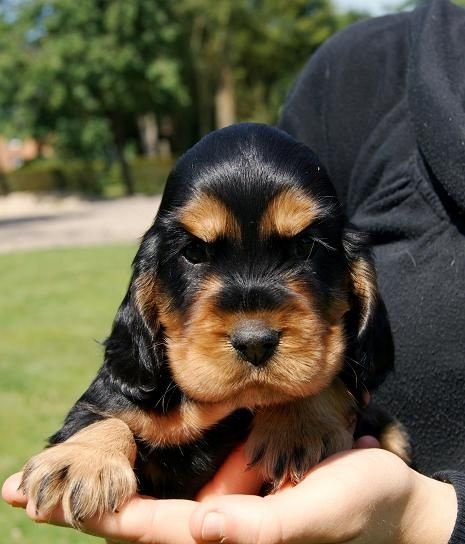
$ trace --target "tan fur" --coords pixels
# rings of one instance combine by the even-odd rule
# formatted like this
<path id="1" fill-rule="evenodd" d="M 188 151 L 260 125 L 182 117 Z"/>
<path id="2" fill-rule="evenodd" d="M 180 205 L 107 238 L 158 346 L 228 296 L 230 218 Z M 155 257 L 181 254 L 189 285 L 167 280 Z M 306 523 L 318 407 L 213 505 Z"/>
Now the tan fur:
<path id="1" fill-rule="evenodd" d="M 357 259 L 352 262 L 350 271 L 354 293 L 358 297 L 362 304 L 361 313 L 362 319 L 360 325 L 360 331 L 363 331 L 367 325 L 368 319 L 372 312 L 376 303 L 377 297 L 377 292 L 375 276 L 375 272 L 372 266 L 366 261 L 362 259 Z"/>
<path id="2" fill-rule="evenodd" d="M 161 325 L 168 331 L 179 331 L 181 326 L 181 319 L 177 312 L 172 309 L 169 299 L 162 289 L 159 288 L 157 281 L 150 273 L 144 273 L 135 280 L 135 298 L 136 304 L 141 314 L 149 327 L 155 330 Z"/>
<path id="3" fill-rule="evenodd" d="M 339 451 L 351 448 L 355 418 L 355 401 L 340 380 L 336 380 L 330 387 L 313 396 L 258 411 L 254 418 L 252 430 L 246 444 L 246 448 L 250 459 L 254 460 L 266 480 L 273 483 L 275 489 L 289 481 L 296 483 L 300 481 L 308 470 L 323 458 Z"/>
<path id="4" fill-rule="evenodd" d="M 381 448 L 389 451 L 395 454 L 405 461 L 407 464 L 411 464 L 411 448 L 408 434 L 404 426 L 397 420 L 391 423 L 384 428 L 380 437 L 379 437 Z"/>
<path id="5" fill-rule="evenodd" d="M 301 189 L 294 187 L 290 187 L 285 189 L 271 200 L 266 209 L 261 219 L 259 229 L 260 237 L 265 238 L 274 235 L 285 237 L 291 237 L 296 235 L 307 227 L 317 218 L 321 211 L 319 204 Z"/>
<path id="6" fill-rule="evenodd" d="M 350 307 L 347 293 L 340 295 L 340 298 L 335 299 L 330 307 L 325 307 L 325 316 L 329 324 L 339 324 L 344 316 L 350 309 Z M 299 295 L 304 299 L 311 299 L 312 295 L 307 284 L 305 282 L 293 279 L 288 281 L 286 285 L 295 295 Z"/>
<path id="7" fill-rule="evenodd" d="M 155 278 L 150 273 L 145 273 L 136 278 L 134 283 L 135 291 L 135 302 L 141 314 L 144 318 L 147 324 L 154 329 L 158 328 L 158 309 L 160 302 L 160 293 Z"/>
<path id="8" fill-rule="evenodd" d="M 220 201 L 211 195 L 198 192 L 179 212 L 178 217 L 185 228 L 193 235 L 208 243 L 213 242 L 220 238 L 224 237 L 235 240 L 240 240 L 240 227 L 232 212 Z"/>
<path id="9" fill-rule="evenodd" d="M 34 502 L 37 510 L 44 517 L 61 503 L 66 521 L 76 527 L 84 519 L 105 511 L 115 511 L 137 492 L 137 484 L 133 469 L 136 456 L 136 446 L 132 434 L 127 425 L 118 419 L 112 418 L 96 422 L 83 429 L 64 442 L 49 448 L 29 460 L 25 467 L 21 487 L 30 500 Z"/>
<path id="10" fill-rule="evenodd" d="M 128 426 L 135 435 L 153 446 L 168 446 L 188 443 L 200 438 L 203 432 L 225 417 L 233 411 L 234 407 L 231 403 L 211 404 L 186 401 L 166 414 L 159 414 L 153 411 L 133 410 L 117 414 Z"/>
<path id="11" fill-rule="evenodd" d="M 289 295 L 287 303 L 277 310 L 240 313 L 230 313 L 222 311 L 216 306 L 216 297 L 221 286 L 218 282 L 212 282 L 200 290 L 201 294 L 191 307 L 187 319 L 173 330 L 167 328 L 167 344 L 170 366 L 176 383 L 193 399 L 203 402 L 222 402 L 233 399 L 244 406 L 253 407 L 260 404 L 271 404 L 316 393 L 331 383 L 341 368 L 345 343 L 343 328 L 340 321 L 333 324 L 325 323 L 316 311 L 310 293 L 304 296 L 289 282 Z M 229 341 L 230 335 L 241 322 L 250 319 L 262 321 L 266 326 L 280 333 L 280 342 L 276 352 L 264 368 L 256 368 L 240 359 Z"/>

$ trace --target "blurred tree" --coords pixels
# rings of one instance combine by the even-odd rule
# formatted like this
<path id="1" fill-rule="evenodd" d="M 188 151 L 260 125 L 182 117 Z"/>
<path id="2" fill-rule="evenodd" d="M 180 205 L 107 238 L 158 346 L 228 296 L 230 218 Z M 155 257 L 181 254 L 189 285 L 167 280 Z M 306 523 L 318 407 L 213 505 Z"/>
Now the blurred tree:
<path id="1" fill-rule="evenodd" d="M 124 151 L 135 142 L 149 155 L 156 151 L 158 134 L 166 127 L 177 151 L 183 149 L 214 128 L 245 120 L 252 120 L 273 123 L 292 80 L 313 51 L 335 31 L 363 15 L 355 13 L 341 14 L 327 0 L 176 0 L 0 0 L 0 133 L 28 134 L 40 142 L 53 138 L 53 145 L 59 152 L 89 158 L 115 156 L 119 163 L 127 194 L 133 193 L 133 183 Z"/>
<path id="2" fill-rule="evenodd" d="M 16 97 L 16 121 L 20 115 L 35 129 L 35 136 L 40 138 L 42 132 L 59 134 L 66 149 L 86 150 L 86 142 L 95 149 L 96 141 L 100 154 L 111 137 L 127 193 L 132 194 L 134 190 L 133 183 L 125 154 L 128 126 L 136 127 L 137 117 L 167 108 L 170 102 L 187 102 L 188 96 L 179 75 L 179 63 L 171 54 L 173 42 L 177 39 L 179 29 L 171 10 L 172 3 L 168 0 L 78 0 L 37 0 L 23 1 L 17 0 L 17 17 L 3 23 L 15 29 L 16 45 L 21 45 L 21 71 L 16 73 L 15 79 L 19 79 Z"/>
<path id="3" fill-rule="evenodd" d="M 252 7 L 248 20 L 250 37 L 243 33 L 237 36 L 237 46 L 240 51 L 241 62 L 237 69 L 239 115 L 245 119 L 254 119 L 266 122 L 275 122 L 286 94 L 297 74 L 313 52 L 336 31 L 366 15 L 354 12 L 340 14 L 333 6 L 332 2 L 325 0 L 255 0 L 248 2 Z"/>
<path id="4" fill-rule="evenodd" d="M 220 0 L 213 3 L 209 0 L 178 0 L 176 8 L 183 22 L 187 69 L 197 106 L 200 134 L 239 120 L 250 119 L 272 122 L 276 120 L 278 110 L 294 77 L 312 52 L 335 31 L 360 18 L 364 14 L 352 12 L 340 15 L 329 0 Z"/>

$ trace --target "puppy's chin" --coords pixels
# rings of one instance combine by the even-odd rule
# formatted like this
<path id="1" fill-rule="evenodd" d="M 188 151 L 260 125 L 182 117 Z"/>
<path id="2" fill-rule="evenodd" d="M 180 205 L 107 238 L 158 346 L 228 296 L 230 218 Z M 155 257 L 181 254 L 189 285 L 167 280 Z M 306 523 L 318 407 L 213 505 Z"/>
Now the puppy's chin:
<path id="1" fill-rule="evenodd" d="M 246 380 L 237 384 L 228 384 L 210 381 L 210 384 L 193 383 L 192 380 L 185 381 L 178 376 L 175 379 L 187 396 L 195 401 L 203 403 L 223 403 L 235 408 L 254 408 L 262 406 L 268 406 L 286 403 L 297 399 L 315 395 L 323 390 L 331 383 L 332 379 L 323 382 L 316 380 L 310 384 L 300 384 L 296 387 L 286 387 L 282 384 L 261 383 L 257 380 Z"/>
<path id="2" fill-rule="evenodd" d="M 237 408 L 263 406 L 284 403 L 294 399 L 316 395 L 331 384 L 341 369 L 345 344 L 341 325 L 331 327 L 318 347 L 304 354 L 299 349 L 297 354 L 292 348 L 282 348 L 262 367 L 256 367 L 242 360 L 228 350 L 218 350 L 208 353 L 196 350 L 196 344 L 188 346 L 180 342 L 167 343 L 171 370 L 175 381 L 184 392 L 192 399 L 200 402 L 233 404 Z"/>
<path id="3" fill-rule="evenodd" d="M 193 400 L 200 403 L 215 404 L 224 404 L 228 406 L 232 409 L 245 408 L 252 409 L 261 406 L 268 406 L 286 403 L 296 398 L 296 395 L 291 395 L 279 389 L 252 383 L 247 384 L 243 384 L 239 387 L 226 387 L 220 383 L 217 387 L 207 388 L 194 387 L 192 383 L 186 388 L 182 388 L 185 393 Z"/>

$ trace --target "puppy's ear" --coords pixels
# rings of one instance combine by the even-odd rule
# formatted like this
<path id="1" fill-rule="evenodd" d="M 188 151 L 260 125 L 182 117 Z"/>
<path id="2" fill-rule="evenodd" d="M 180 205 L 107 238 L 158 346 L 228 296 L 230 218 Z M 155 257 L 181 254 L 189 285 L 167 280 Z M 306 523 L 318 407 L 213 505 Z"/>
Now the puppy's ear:
<path id="1" fill-rule="evenodd" d="M 136 401 L 153 401 L 155 393 L 166 390 L 161 382 L 166 381 L 164 369 L 165 354 L 164 349 L 163 334 L 157 318 L 157 300 L 154 288 L 156 275 L 157 249 L 154 243 L 149 244 L 149 238 L 147 234 L 133 262 L 133 274 L 126 294 L 118 310 L 114 320 L 111 333 L 105 342 L 105 359 L 104 366 L 108 372 L 113 383 L 117 387 L 128 397 Z"/>
<path id="2" fill-rule="evenodd" d="M 345 230 L 343 244 L 349 272 L 350 290 L 350 310 L 345 316 L 346 333 L 348 340 L 348 345 L 343 376 L 353 391 L 361 391 L 366 388 L 370 389 L 381 383 L 385 376 L 394 367 L 394 349 L 391 331 L 385 306 L 379 295 L 374 264 L 369 247 L 369 236 L 350 228 Z"/>

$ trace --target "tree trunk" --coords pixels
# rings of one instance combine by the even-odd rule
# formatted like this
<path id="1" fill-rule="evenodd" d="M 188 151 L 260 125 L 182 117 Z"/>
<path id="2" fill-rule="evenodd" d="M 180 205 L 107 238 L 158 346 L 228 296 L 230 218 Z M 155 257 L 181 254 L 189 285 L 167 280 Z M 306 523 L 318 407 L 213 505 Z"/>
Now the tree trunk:
<path id="1" fill-rule="evenodd" d="M 156 155 L 158 151 L 159 132 L 157 120 L 155 115 L 152 111 L 151 113 L 146 113 L 138 117 L 138 125 L 141 142 L 145 156 L 152 157 Z"/>
<path id="2" fill-rule="evenodd" d="M 116 152 L 117 158 L 120 168 L 121 176 L 125 189 L 126 195 L 130 196 L 134 194 L 134 185 L 129 165 L 126 159 L 124 151 L 125 145 L 125 138 L 123 126 L 121 118 L 118 114 L 114 114 L 111 118 L 111 126 Z"/>
<path id="3" fill-rule="evenodd" d="M 6 171 L 9 164 L 6 140 L 2 137 L 0 137 L 0 193 L 5 195 L 9 193 L 10 189 L 6 175 Z"/>
<path id="4" fill-rule="evenodd" d="M 4 172 L 0 169 L 0 194 L 5 195 L 9 194 L 10 190 L 10 189 L 7 178 Z"/>
<path id="5" fill-rule="evenodd" d="M 204 69 L 202 62 L 199 62 L 196 68 L 196 72 L 195 76 L 197 87 L 197 112 L 200 136 L 204 136 L 213 130 L 213 119 L 212 96 L 208 71 Z"/>
<path id="6" fill-rule="evenodd" d="M 231 68 L 228 64 L 224 64 L 221 70 L 219 83 L 215 97 L 215 114 L 216 128 L 220 128 L 231 125 L 236 122 L 235 93 L 234 76 Z"/>
<path id="7" fill-rule="evenodd" d="M 197 103 L 195 108 L 197 115 L 198 129 L 201 137 L 213 130 L 213 107 L 212 109 L 213 94 L 211 90 L 211 68 L 205 60 L 203 60 L 204 37 L 206 26 L 206 18 L 203 14 L 195 17 L 192 26 L 192 31 L 189 45 L 191 60 L 194 70 Z"/>

